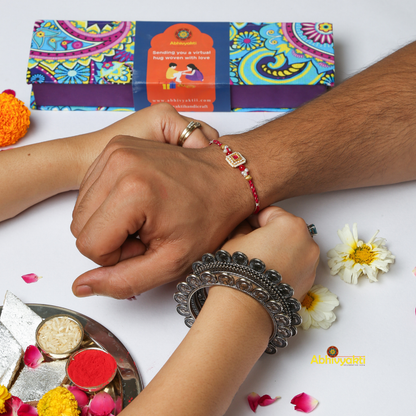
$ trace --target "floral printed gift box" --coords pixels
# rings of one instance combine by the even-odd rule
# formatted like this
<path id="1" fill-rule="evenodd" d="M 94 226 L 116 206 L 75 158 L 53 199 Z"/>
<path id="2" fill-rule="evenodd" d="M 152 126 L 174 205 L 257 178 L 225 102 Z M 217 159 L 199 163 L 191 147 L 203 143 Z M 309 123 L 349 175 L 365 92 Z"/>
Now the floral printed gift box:
<path id="1" fill-rule="evenodd" d="M 32 108 L 43 110 L 94 110 L 133 111 L 160 102 L 169 102 L 180 111 L 273 111 L 296 107 L 322 94 L 334 84 L 334 56 L 332 27 L 331 23 L 192 23 L 40 20 L 35 23 L 32 38 L 27 76 L 27 82 L 32 85 Z"/>

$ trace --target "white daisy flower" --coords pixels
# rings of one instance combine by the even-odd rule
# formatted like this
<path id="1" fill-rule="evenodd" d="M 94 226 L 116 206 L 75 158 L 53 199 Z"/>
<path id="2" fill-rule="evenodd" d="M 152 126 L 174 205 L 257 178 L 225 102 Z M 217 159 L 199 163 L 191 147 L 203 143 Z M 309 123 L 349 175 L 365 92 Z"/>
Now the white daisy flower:
<path id="1" fill-rule="evenodd" d="M 333 309 L 339 305 L 338 297 L 327 289 L 327 288 L 320 285 L 314 285 L 308 292 L 302 302 L 302 306 L 299 312 L 302 318 L 302 328 L 306 330 L 311 327 L 328 329 L 336 319 Z"/>
<path id="2" fill-rule="evenodd" d="M 338 230 L 338 235 L 343 243 L 338 245 L 326 254 L 329 258 L 328 263 L 332 276 L 337 274 L 347 283 L 357 284 L 358 278 L 361 274 L 368 276 L 370 282 L 375 282 L 379 271 L 385 272 L 389 272 L 389 264 L 394 263 L 395 255 L 394 257 L 384 244 L 386 240 L 382 238 L 375 239 L 379 231 L 377 231 L 370 240 L 366 243 L 358 239 L 357 224 L 354 222 L 352 234 L 348 224 L 341 230 Z"/>

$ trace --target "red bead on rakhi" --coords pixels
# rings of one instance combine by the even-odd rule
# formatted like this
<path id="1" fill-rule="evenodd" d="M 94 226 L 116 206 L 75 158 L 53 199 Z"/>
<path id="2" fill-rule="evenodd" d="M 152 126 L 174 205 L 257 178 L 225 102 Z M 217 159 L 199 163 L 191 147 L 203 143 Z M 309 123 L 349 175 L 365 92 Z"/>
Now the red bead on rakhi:
<path id="1" fill-rule="evenodd" d="M 238 167 L 238 168 L 243 176 L 248 182 L 251 190 L 254 197 L 255 203 L 255 207 L 254 214 L 258 213 L 260 209 L 259 199 L 251 175 L 247 172 L 249 172 L 248 168 L 245 166 L 246 160 L 239 152 L 233 152 L 227 145 L 223 144 L 217 140 L 212 140 L 209 144 L 215 144 L 219 146 L 223 151 L 226 155 L 226 160 L 230 166 L 234 168 Z"/>

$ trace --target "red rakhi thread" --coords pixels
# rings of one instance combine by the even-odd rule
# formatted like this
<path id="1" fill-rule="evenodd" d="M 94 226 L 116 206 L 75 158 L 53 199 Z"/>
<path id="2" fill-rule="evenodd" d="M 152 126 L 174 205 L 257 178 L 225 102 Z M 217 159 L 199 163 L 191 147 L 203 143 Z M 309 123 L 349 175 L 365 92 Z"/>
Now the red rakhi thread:
<path id="1" fill-rule="evenodd" d="M 219 146 L 223 151 L 226 155 L 226 160 L 229 165 L 234 168 L 238 167 L 240 171 L 243 176 L 248 182 L 254 198 L 255 202 L 255 207 L 254 214 L 258 213 L 260 209 L 259 199 L 253 182 L 253 178 L 249 174 L 249 169 L 245 166 L 246 160 L 239 152 L 234 152 L 226 145 L 222 143 L 217 140 L 212 140 L 209 145 L 214 144 Z"/>

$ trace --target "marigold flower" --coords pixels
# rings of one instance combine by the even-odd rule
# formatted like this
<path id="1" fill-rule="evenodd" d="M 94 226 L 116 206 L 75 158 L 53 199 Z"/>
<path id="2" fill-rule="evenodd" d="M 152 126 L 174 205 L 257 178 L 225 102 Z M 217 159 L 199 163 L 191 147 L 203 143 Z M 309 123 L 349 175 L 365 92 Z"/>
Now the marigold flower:
<path id="1" fill-rule="evenodd" d="M 0 93 L 0 146 L 8 146 L 15 143 L 26 134 L 27 131 L 30 124 L 30 111 L 24 104 L 24 103 L 15 97 L 9 89 L 7 92 Z"/>
<path id="2" fill-rule="evenodd" d="M 5 413 L 6 410 L 5 405 L 6 400 L 8 400 L 11 396 L 11 395 L 6 387 L 2 385 L 0 385 L 0 413 Z"/>
<path id="3" fill-rule="evenodd" d="M 39 416 L 78 416 L 80 412 L 78 409 L 78 404 L 74 395 L 70 391 L 63 387 L 58 387 L 51 390 L 44 395 L 38 403 L 37 408 Z"/>

